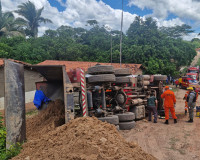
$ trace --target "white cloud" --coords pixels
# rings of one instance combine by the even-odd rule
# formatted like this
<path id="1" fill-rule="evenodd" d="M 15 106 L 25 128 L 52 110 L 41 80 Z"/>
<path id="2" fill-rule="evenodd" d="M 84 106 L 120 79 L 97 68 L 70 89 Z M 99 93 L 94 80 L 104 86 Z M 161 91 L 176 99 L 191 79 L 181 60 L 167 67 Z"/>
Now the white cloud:
<path id="1" fill-rule="evenodd" d="M 200 40 L 200 35 L 199 37 L 198 33 L 192 33 L 186 36 L 183 36 L 183 39 L 189 41 L 190 41 L 194 38 L 199 38 Z"/>
<path id="2" fill-rule="evenodd" d="M 143 9 L 148 8 L 146 9 L 151 9 L 153 10 L 153 14 L 151 14 L 159 19 L 163 19 L 167 18 L 169 13 L 172 13 L 177 16 L 181 19 L 198 20 L 200 20 L 200 14 L 199 10 L 200 6 L 200 2 L 196 0 L 147 0 L 129 0 L 129 6 L 135 5 L 140 8 Z"/>
<path id="3" fill-rule="evenodd" d="M 48 1 L 49 0 L 29 0 L 36 5 L 36 8 L 40 8 L 44 6 L 44 10 L 42 14 L 43 17 L 51 19 L 53 22 L 53 24 L 47 23 L 49 24 L 42 24 L 39 28 L 39 37 L 48 29 L 56 29 L 62 25 L 66 25 L 74 27 L 81 27 L 86 28 L 86 24 L 87 20 L 94 19 L 98 21 L 100 25 L 107 25 L 113 30 L 120 30 L 121 20 L 121 10 L 112 8 L 108 5 L 101 1 L 91 0 L 67 0 L 65 3 L 61 0 L 57 0 L 61 6 L 66 7 L 65 11 L 59 12 L 56 7 L 52 7 Z M 200 21 L 200 16 L 198 10 L 200 7 L 200 3 L 196 1 L 188 0 L 179 0 L 178 2 L 173 0 L 129 0 L 129 5 L 135 5 L 142 9 L 146 8 L 153 9 L 153 15 L 157 21 L 158 26 L 164 26 L 169 27 L 183 24 L 183 18 L 187 18 L 198 19 L 198 17 Z M 3 11 L 11 11 L 16 10 L 18 5 L 25 2 L 24 0 L 2 0 L 2 7 Z M 130 25 L 134 20 L 137 15 L 136 14 L 132 14 L 128 12 L 124 12 L 123 29 L 124 33 L 128 29 Z M 164 20 L 170 12 L 180 17 L 174 19 L 168 20 Z"/>
<path id="4" fill-rule="evenodd" d="M 39 27 L 39 35 L 41 35 L 45 28 L 55 29 L 62 25 L 69 25 L 73 27 L 85 27 L 87 20 L 89 20 L 94 19 L 98 21 L 100 25 L 108 25 L 114 30 L 120 30 L 121 20 L 121 10 L 114 9 L 107 5 L 103 2 L 101 1 L 97 2 L 96 0 L 67 0 L 66 3 L 63 3 L 62 0 L 57 0 L 61 5 L 66 7 L 66 8 L 63 12 L 59 12 L 57 8 L 51 6 L 47 0 L 29 0 L 32 2 L 36 5 L 36 8 L 40 8 L 44 5 L 44 10 L 42 14 L 43 17 L 51 19 L 53 22 L 53 24 L 47 24 L 42 26 L 44 27 Z M 15 0 L 13 3 L 13 0 L 2 0 L 2 7 L 3 11 L 11 11 L 16 10 L 18 5 L 25 2 L 23 1 L 25 0 Z M 124 20 L 123 29 L 125 32 L 133 21 L 134 21 L 136 14 L 132 14 L 128 12 L 124 12 Z"/>
<path id="5" fill-rule="evenodd" d="M 66 4 L 67 8 L 63 13 L 69 21 L 71 21 L 75 27 L 81 26 L 80 25 L 81 23 L 84 27 L 88 19 L 89 20 L 94 19 L 97 20 L 100 24 L 101 25 L 108 25 L 113 29 L 115 29 L 120 30 L 121 20 L 121 10 L 117 10 L 112 8 L 101 1 L 97 2 L 96 0 L 68 0 Z M 137 14 L 131 14 L 127 12 L 124 12 L 124 30 L 126 30 L 133 21 L 136 15 Z"/>
<path id="6" fill-rule="evenodd" d="M 172 27 L 177 25 L 181 25 L 185 23 L 178 18 L 176 18 L 169 20 L 160 20 L 156 18 L 155 18 L 157 21 L 158 27 L 163 27 L 161 26 L 168 27 Z"/>

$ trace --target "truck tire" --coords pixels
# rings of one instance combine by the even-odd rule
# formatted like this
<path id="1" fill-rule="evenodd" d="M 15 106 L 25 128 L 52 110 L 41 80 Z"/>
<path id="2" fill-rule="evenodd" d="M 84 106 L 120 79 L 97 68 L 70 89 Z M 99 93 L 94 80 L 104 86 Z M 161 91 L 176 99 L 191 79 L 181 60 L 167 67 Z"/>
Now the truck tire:
<path id="1" fill-rule="evenodd" d="M 154 75 L 154 80 L 158 81 L 167 80 L 167 76 L 165 75 Z"/>
<path id="2" fill-rule="evenodd" d="M 151 77 L 149 76 L 151 75 L 144 75 L 142 76 L 144 80 L 149 81 Z"/>
<path id="3" fill-rule="evenodd" d="M 132 122 L 120 122 L 119 125 L 120 130 L 130 130 L 135 127 L 135 121 L 130 121 Z"/>
<path id="4" fill-rule="evenodd" d="M 88 68 L 88 74 L 93 74 L 91 75 L 98 74 L 113 73 L 114 73 L 114 69 L 113 66 L 109 65 L 98 65 Z"/>
<path id="5" fill-rule="evenodd" d="M 110 115 L 106 117 L 103 117 L 97 118 L 103 122 L 106 122 L 111 124 L 118 125 L 119 124 L 119 120 L 118 116 L 114 115 Z"/>
<path id="6" fill-rule="evenodd" d="M 119 120 L 119 122 L 124 122 L 133 121 L 135 118 L 135 114 L 131 112 L 127 112 L 120 114 L 115 114 L 118 116 Z"/>
<path id="7" fill-rule="evenodd" d="M 109 82 L 115 82 L 116 80 L 116 78 L 114 74 L 102 74 L 98 75 L 93 75 L 89 77 L 88 78 L 88 82 L 90 83 L 94 83 Z"/>
<path id="8" fill-rule="evenodd" d="M 114 83 L 131 83 L 130 77 L 116 77 L 116 82 Z"/>
<path id="9" fill-rule="evenodd" d="M 144 86 L 146 86 L 150 84 L 150 81 L 144 80 L 146 81 L 143 81 Z"/>
<path id="10" fill-rule="evenodd" d="M 120 69 L 115 69 L 114 72 L 115 75 L 118 76 L 125 76 L 133 74 L 132 73 L 131 69 L 127 68 L 118 68 Z"/>
<path id="11" fill-rule="evenodd" d="M 115 99 L 119 106 L 123 107 L 126 103 L 127 99 L 127 97 L 125 93 L 121 91 L 120 92 L 119 91 L 115 97 Z"/>

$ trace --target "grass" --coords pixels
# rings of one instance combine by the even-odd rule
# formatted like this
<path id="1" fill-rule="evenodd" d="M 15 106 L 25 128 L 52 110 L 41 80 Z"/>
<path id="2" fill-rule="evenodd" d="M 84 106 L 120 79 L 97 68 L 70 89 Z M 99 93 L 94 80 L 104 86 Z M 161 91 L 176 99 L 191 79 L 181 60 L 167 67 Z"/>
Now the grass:
<path id="1" fill-rule="evenodd" d="M 20 152 L 20 151 L 22 148 L 20 143 L 15 144 L 17 145 L 11 145 L 9 149 L 7 150 L 5 149 L 1 151 L 3 152 L 0 152 L 1 153 L 0 156 L 0 160 L 7 160 L 12 158 L 13 157 L 17 156 Z"/>
<path id="2" fill-rule="evenodd" d="M 7 151 L 6 148 L 6 129 L 3 124 L 3 118 L 0 112 L 0 160 L 7 160 L 19 154 L 21 149 L 22 148 L 20 143 L 18 143 L 15 145 L 11 145 L 9 149 Z"/>
<path id="3" fill-rule="evenodd" d="M 30 116 L 38 114 L 38 110 L 33 110 L 31 111 L 26 113 L 26 116 Z"/>
<path id="4" fill-rule="evenodd" d="M 38 114 L 38 110 L 33 110 L 26 113 L 26 119 L 31 118 Z"/>

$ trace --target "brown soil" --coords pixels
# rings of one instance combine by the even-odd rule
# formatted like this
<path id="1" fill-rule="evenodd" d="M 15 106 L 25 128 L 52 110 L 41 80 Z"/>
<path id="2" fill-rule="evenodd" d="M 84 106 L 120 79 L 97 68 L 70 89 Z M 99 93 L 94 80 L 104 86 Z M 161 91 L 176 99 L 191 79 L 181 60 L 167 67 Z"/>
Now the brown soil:
<path id="1" fill-rule="evenodd" d="M 37 115 L 31 118 L 28 118 L 27 121 L 26 126 L 27 134 L 26 132 L 27 138 L 27 139 L 31 139 L 40 137 L 40 136 L 44 135 L 50 131 L 54 130 L 56 127 L 60 126 L 65 123 L 65 117 L 64 113 L 65 113 L 63 101 L 59 100 L 54 101 L 56 102 L 50 102 L 46 110 L 40 111 L 41 112 Z"/>
<path id="2" fill-rule="evenodd" d="M 137 143 L 143 150 L 150 154 L 151 154 L 160 160 L 179 160 L 177 159 L 186 160 L 199 160 L 200 158 L 200 118 L 196 117 L 194 119 L 194 123 L 189 123 L 185 122 L 189 119 L 184 113 L 184 108 L 185 102 L 183 99 L 186 90 L 178 89 L 175 93 L 177 100 L 176 111 L 178 119 L 178 123 L 174 124 L 172 119 L 169 121 L 170 125 L 165 125 L 163 119 L 158 119 L 158 123 L 155 124 L 146 120 L 141 121 L 137 121 L 135 128 L 129 131 L 120 131 L 120 132 L 126 140 L 130 142 L 133 141 Z M 197 102 L 197 106 L 200 106 L 199 98 Z M 193 113 L 196 114 L 196 112 Z"/>
<path id="3" fill-rule="evenodd" d="M 116 129 L 114 125 L 99 121 L 96 117 L 84 117 L 73 120 L 67 124 L 57 127 L 59 121 L 64 118 L 61 112 L 63 109 L 63 104 L 56 101 L 54 105 L 53 103 L 47 108 L 49 109 L 43 111 L 43 112 L 27 121 L 27 130 L 28 140 L 23 146 L 23 150 L 18 156 L 13 158 L 14 160 L 23 159 L 29 159 L 33 160 L 38 159 L 44 160 L 46 159 L 61 160 L 59 159 L 67 160 L 65 159 L 74 160 L 110 160 L 121 159 L 128 160 L 126 159 L 137 160 L 152 160 L 156 159 L 151 155 L 144 152 L 139 146 L 134 143 L 130 143 L 125 140 L 119 133 Z"/>

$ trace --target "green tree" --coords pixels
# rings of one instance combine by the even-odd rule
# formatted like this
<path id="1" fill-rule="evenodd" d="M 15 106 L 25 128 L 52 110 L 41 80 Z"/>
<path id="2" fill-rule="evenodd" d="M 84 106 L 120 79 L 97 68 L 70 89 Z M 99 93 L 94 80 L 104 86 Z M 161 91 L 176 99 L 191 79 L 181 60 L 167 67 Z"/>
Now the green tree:
<path id="1" fill-rule="evenodd" d="M 195 49 L 196 48 L 200 48 L 200 39 L 196 38 L 193 38 L 191 41 L 191 42 Z"/>
<path id="2" fill-rule="evenodd" d="M 16 19 L 15 18 L 12 12 L 7 12 L 3 13 L 2 11 L 1 0 L 0 1 L 0 37 L 5 36 L 10 36 L 8 37 L 15 36 L 22 36 L 23 34 L 22 24 Z"/>
<path id="3" fill-rule="evenodd" d="M 161 29 L 161 33 L 162 32 L 169 36 L 169 37 L 177 39 L 178 38 L 182 38 L 182 36 L 189 35 L 187 34 L 191 33 L 195 31 L 191 30 L 191 26 L 184 24 L 180 26 L 168 27 L 161 27 L 160 31 Z"/>
<path id="4" fill-rule="evenodd" d="M 12 47 L 8 46 L 7 44 L 1 43 L 0 44 L 0 58 L 11 58 Z"/>
<path id="5" fill-rule="evenodd" d="M 38 34 L 38 28 L 40 25 L 40 23 L 52 23 L 52 21 L 41 16 L 42 12 L 44 8 L 45 7 L 39 8 L 41 9 L 36 9 L 35 5 L 31 2 L 30 1 L 23 3 L 20 5 L 18 5 L 18 10 L 14 11 L 17 13 L 22 16 L 23 16 L 23 18 L 19 18 L 20 21 L 25 24 L 26 28 L 26 30 L 25 31 L 27 36 L 30 36 L 36 38 Z"/>
<path id="6" fill-rule="evenodd" d="M 88 20 L 86 25 L 87 25 L 94 26 L 92 27 L 98 26 L 98 22 L 95 20 Z"/>

